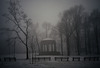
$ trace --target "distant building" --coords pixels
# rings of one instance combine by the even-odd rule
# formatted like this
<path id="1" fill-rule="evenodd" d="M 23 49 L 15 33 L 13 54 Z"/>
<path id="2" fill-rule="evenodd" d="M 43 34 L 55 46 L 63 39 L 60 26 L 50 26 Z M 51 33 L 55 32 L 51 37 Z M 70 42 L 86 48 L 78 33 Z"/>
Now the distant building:
<path id="1" fill-rule="evenodd" d="M 50 38 L 45 38 L 47 39 L 43 39 L 40 44 L 40 55 L 60 55 L 60 52 L 57 52 L 56 47 L 56 41 Z"/>

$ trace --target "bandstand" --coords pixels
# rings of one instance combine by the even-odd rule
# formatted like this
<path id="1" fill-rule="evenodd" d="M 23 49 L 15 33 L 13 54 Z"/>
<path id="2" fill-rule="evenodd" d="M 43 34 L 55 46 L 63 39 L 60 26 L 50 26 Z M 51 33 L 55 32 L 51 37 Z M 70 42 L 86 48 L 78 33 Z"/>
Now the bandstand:
<path id="1" fill-rule="evenodd" d="M 47 39 L 43 39 L 40 44 L 40 55 L 60 55 L 60 52 L 57 52 L 56 45 L 56 41 L 50 38 L 45 38 Z"/>

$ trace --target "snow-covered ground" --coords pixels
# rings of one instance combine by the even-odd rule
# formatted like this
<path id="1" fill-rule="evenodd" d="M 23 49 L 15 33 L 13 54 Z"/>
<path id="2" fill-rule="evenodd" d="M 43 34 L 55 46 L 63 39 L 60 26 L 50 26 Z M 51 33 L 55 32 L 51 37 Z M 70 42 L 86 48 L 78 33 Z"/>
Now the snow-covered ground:
<path id="1" fill-rule="evenodd" d="M 0 68 L 100 68 L 100 61 L 81 61 L 83 60 L 79 61 L 71 61 L 71 57 L 70 56 L 70 61 L 61 61 L 63 62 L 59 61 L 53 61 L 54 57 L 54 55 L 51 59 L 53 60 L 49 61 L 40 61 L 35 63 L 34 61 L 33 65 L 31 61 L 33 61 L 31 59 L 27 60 L 25 60 L 25 55 L 16 55 L 17 59 L 15 63 L 15 61 L 8 62 L 10 61 L 0 61 Z M 47 57 L 49 57 L 48 55 Z"/>
<path id="2" fill-rule="evenodd" d="M 100 68 L 100 61 L 69 61 L 65 62 L 55 61 L 45 61 L 37 62 L 32 64 L 29 60 L 17 60 L 16 62 L 12 61 L 13 62 L 0 62 L 0 68 Z"/>

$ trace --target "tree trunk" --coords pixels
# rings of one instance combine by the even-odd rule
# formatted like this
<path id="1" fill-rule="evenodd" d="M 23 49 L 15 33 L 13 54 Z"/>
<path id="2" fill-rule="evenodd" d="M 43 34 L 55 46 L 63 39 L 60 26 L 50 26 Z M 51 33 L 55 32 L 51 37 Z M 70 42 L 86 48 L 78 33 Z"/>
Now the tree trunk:
<path id="1" fill-rule="evenodd" d="M 97 24 L 96 25 L 94 29 L 96 41 L 96 45 L 97 51 L 97 55 L 99 55 L 99 46 L 98 39 L 98 35 Z"/>
<path id="2" fill-rule="evenodd" d="M 79 39 L 80 41 L 79 32 L 78 27 L 76 30 L 76 35 L 77 35 L 76 39 L 77 43 L 77 55 L 80 55 L 80 44 Z"/>
<path id="3" fill-rule="evenodd" d="M 15 50 L 16 40 L 14 40 L 14 58 L 15 56 Z"/>
<path id="4" fill-rule="evenodd" d="M 40 50 L 39 43 L 37 35 L 36 36 L 36 40 L 38 48 L 38 53 L 40 53 Z"/>
<path id="5" fill-rule="evenodd" d="M 87 32 L 85 27 L 85 35 L 84 33 L 85 37 L 85 54 L 87 55 L 88 54 L 87 49 Z"/>
<path id="6" fill-rule="evenodd" d="M 63 57 L 63 43 L 62 34 L 60 34 L 61 44 L 61 53 Z"/>
<path id="7" fill-rule="evenodd" d="M 70 48 L 69 41 L 69 37 L 66 36 L 66 42 L 67 52 L 67 56 L 70 56 Z"/>
<path id="8" fill-rule="evenodd" d="M 91 30 L 87 29 L 87 33 L 88 39 L 88 49 L 90 56 L 91 54 L 91 50 L 90 39 L 90 31 Z"/>
<path id="9" fill-rule="evenodd" d="M 28 52 L 28 29 L 27 31 L 28 27 L 27 26 L 26 31 L 27 35 L 26 36 L 26 59 L 29 59 Z"/>
<path id="10" fill-rule="evenodd" d="M 34 54 L 33 50 L 33 46 L 32 49 L 32 65 L 33 63 L 33 52 Z"/>
<path id="11" fill-rule="evenodd" d="M 28 46 L 26 46 L 26 59 L 29 59 L 28 52 Z"/>
<path id="12" fill-rule="evenodd" d="M 77 38 L 76 42 L 77 40 L 77 55 L 80 55 L 80 52 L 79 47 L 80 49 L 79 43 L 79 39 Z"/>

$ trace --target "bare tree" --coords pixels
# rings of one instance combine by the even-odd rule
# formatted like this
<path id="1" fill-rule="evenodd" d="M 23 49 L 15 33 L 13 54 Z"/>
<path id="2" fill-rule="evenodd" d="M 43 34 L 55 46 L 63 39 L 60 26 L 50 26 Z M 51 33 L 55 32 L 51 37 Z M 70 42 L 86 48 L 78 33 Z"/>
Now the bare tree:
<path id="1" fill-rule="evenodd" d="M 78 55 L 80 55 L 79 50 L 80 45 L 79 42 L 80 38 L 79 40 L 80 36 L 79 35 L 79 30 L 80 28 L 79 27 L 81 23 L 81 19 L 83 10 L 83 8 L 80 4 L 79 6 L 75 6 L 71 8 L 68 10 L 64 11 L 61 21 L 61 23 L 59 23 L 60 27 L 60 32 L 61 30 L 63 34 L 64 34 L 66 38 L 66 42 L 67 46 L 66 44 L 67 48 L 67 55 L 70 55 L 70 39 L 71 35 L 76 34 L 77 47 L 77 51 Z"/>
<path id="2" fill-rule="evenodd" d="M 69 31 L 70 26 L 69 28 L 70 25 L 68 21 L 69 21 L 68 15 L 69 17 L 68 13 L 69 15 L 68 11 L 65 11 L 62 18 L 60 23 L 58 23 L 59 27 L 60 34 L 64 33 L 62 34 L 64 34 L 66 38 L 66 42 L 67 46 L 66 44 L 67 50 L 67 55 L 69 56 L 70 55 L 69 48 L 70 48 L 69 45 L 69 35 L 70 31 L 69 33 L 70 29 Z"/>
<path id="3" fill-rule="evenodd" d="M 80 55 L 80 48 L 81 50 L 80 45 L 80 29 L 82 28 L 80 28 L 82 21 L 83 13 L 84 9 L 81 5 L 79 6 L 74 6 L 76 7 L 72 8 L 73 14 L 73 20 L 74 18 L 73 23 L 74 21 L 74 27 L 76 27 L 75 32 L 76 30 L 76 35 L 77 47 L 77 54 Z"/>
<path id="4" fill-rule="evenodd" d="M 87 40 L 89 44 L 90 43 L 90 39 L 89 41 L 90 37 L 88 40 L 87 38 L 89 34 L 89 30 L 90 26 L 89 25 L 89 20 L 88 22 L 89 18 L 88 20 L 89 16 L 86 12 L 86 14 L 84 14 L 83 19 L 83 26 L 84 32 L 85 44 L 85 52 L 87 56 L 88 52 L 88 47 Z M 90 49 L 89 48 L 89 50 L 90 50 Z"/>
<path id="5" fill-rule="evenodd" d="M 45 30 L 46 34 L 46 39 L 48 37 L 48 33 L 51 28 L 51 24 L 47 22 L 44 22 L 42 25 Z"/>
<path id="6" fill-rule="evenodd" d="M 32 51 L 32 65 L 33 63 L 33 57 L 35 52 L 35 48 L 34 37 L 32 36 L 30 44 L 32 45 L 30 46 Z"/>
<path id="7" fill-rule="evenodd" d="M 96 9 L 92 11 L 90 17 L 90 21 L 93 25 L 95 37 L 96 41 L 95 39 L 96 43 L 97 54 L 99 54 L 99 38 L 98 31 L 99 33 L 98 27 L 99 29 L 100 16 L 100 11 L 97 9 Z"/>
<path id="8" fill-rule="evenodd" d="M 13 51 L 14 56 L 13 54 L 14 58 L 15 56 L 15 49 L 16 41 L 17 37 L 11 37 L 7 39 L 7 41 L 9 48 L 9 56 L 10 54 L 10 47 L 12 44 L 14 48 L 13 49 L 14 53 Z"/>
<path id="9" fill-rule="evenodd" d="M 63 56 L 63 30 L 61 29 L 63 29 L 61 25 L 63 23 L 59 22 L 57 25 L 59 35 L 61 44 L 61 53 Z"/>
<path id="10" fill-rule="evenodd" d="M 26 59 L 30 58 L 28 56 L 28 48 L 29 50 L 28 45 L 29 40 L 27 40 L 31 37 L 29 37 L 29 33 L 31 28 L 30 25 L 32 24 L 31 19 L 28 18 L 28 17 L 23 11 L 21 7 L 20 2 L 19 0 L 11 0 L 9 1 L 8 14 L 4 14 L 3 16 L 7 19 L 7 22 L 10 22 L 8 23 L 14 26 L 10 28 L 9 31 L 11 31 L 15 32 L 17 36 L 20 40 L 23 45 L 25 45 L 26 49 Z"/>

